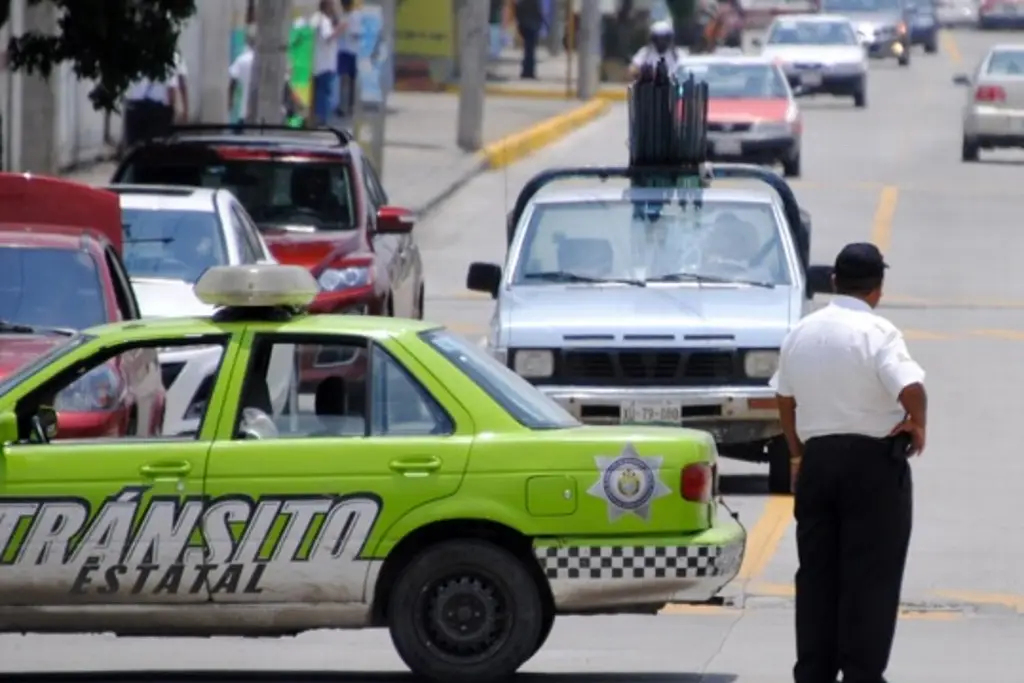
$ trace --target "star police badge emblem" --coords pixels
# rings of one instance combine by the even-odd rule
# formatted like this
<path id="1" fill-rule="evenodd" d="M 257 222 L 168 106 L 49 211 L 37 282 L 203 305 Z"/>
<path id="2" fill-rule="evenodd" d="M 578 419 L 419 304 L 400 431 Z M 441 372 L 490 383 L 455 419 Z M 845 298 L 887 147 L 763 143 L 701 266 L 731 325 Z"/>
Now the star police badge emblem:
<path id="1" fill-rule="evenodd" d="M 650 507 L 654 500 L 670 494 L 670 489 L 660 480 L 660 468 L 663 458 L 659 456 L 641 457 L 632 445 L 627 443 L 617 457 L 596 456 L 595 460 L 600 473 L 599 480 L 588 489 L 588 494 L 607 501 L 609 522 L 614 522 L 626 514 L 631 513 L 644 520 L 650 519 Z"/>

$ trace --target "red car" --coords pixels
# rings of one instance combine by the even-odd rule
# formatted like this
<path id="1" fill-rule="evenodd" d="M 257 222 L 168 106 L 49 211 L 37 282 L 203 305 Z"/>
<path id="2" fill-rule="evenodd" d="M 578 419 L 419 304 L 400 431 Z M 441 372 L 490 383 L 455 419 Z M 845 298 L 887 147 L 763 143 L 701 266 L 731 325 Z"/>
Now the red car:
<path id="1" fill-rule="evenodd" d="M 322 290 L 311 309 L 316 313 L 354 313 L 416 318 L 423 317 L 424 293 L 422 260 L 412 232 L 415 218 L 408 210 L 391 206 L 375 169 L 349 134 L 336 129 L 297 129 L 280 126 L 195 125 L 177 127 L 168 138 L 150 141 L 134 148 L 119 165 L 111 181 L 117 183 L 201 186 L 231 189 L 255 222 L 278 262 L 306 266 L 318 280 Z"/>
<path id="2" fill-rule="evenodd" d="M 5 377 L 65 341 L 76 331 L 97 325 L 140 317 L 138 308 L 119 254 L 122 242 L 119 200 L 115 194 L 59 179 L 17 174 L 0 174 L 0 377 Z M 125 352 L 78 378 L 54 397 L 59 438 L 91 438 L 128 435 L 155 436 L 162 432 L 164 397 L 156 349 Z"/>

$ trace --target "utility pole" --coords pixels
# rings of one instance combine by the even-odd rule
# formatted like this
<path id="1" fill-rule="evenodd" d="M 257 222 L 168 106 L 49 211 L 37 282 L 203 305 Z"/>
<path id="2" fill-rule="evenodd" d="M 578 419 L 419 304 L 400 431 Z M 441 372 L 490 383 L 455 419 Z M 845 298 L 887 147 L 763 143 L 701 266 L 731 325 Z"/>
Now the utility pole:
<path id="1" fill-rule="evenodd" d="M 199 106 L 199 119 L 204 122 L 216 123 L 226 121 L 229 114 L 227 100 L 229 77 L 230 56 L 224 46 L 223 37 L 230 35 L 234 25 L 234 2 L 197 2 L 197 16 L 191 21 L 198 21 L 201 39 L 200 58 L 201 69 L 197 65 L 193 66 L 195 76 L 189 80 L 196 84 Z"/>
<path id="2" fill-rule="evenodd" d="M 292 19 L 292 0 L 257 0 L 255 4 L 256 43 L 249 103 L 250 120 L 259 123 L 280 124 L 284 122 L 282 95 L 287 71 L 288 45 Z"/>
<path id="3" fill-rule="evenodd" d="M 600 0 L 582 0 L 579 25 L 578 44 L 578 84 L 577 97 L 582 100 L 588 100 L 597 96 L 600 82 L 601 47 L 601 11 Z"/>
<path id="4" fill-rule="evenodd" d="M 550 0 L 550 13 L 548 20 L 547 48 L 552 57 L 563 53 L 563 43 L 567 26 L 567 16 L 572 14 L 572 0 Z"/>
<path id="5" fill-rule="evenodd" d="M 457 22 L 458 30 L 460 87 L 457 126 L 457 145 L 465 151 L 476 152 L 483 147 L 483 120 L 488 58 L 488 46 L 489 26 L 488 22 L 489 4 L 481 0 L 459 0 Z"/>

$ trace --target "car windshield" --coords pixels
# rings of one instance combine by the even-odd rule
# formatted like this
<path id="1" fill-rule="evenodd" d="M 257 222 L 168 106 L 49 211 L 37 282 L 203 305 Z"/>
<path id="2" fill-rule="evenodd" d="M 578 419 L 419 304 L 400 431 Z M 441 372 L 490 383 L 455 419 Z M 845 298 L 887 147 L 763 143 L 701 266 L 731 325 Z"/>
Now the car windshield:
<path id="1" fill-rule="evenodd" d="M 138 160 L 129 162 L 115 180 L 120 183 L 200 186 L 228 189 L 236 196 L 260 229 L 287 230 L 301 232 L 348 230 L 356 227 L 352 184 L 348 163 L 341 159 L 322 162 L 303 159 L 280 160 L 267 154 L 249 154 L 242 158 L 233 158 L 225 151 L 225 159 L 206 154 L 200 159 L 191 159 L 186 155 L 176 157 L 164 152 L 160 154 L 143 154 Z"/>
<path id="2" fill-rule="evenodd" d="M 777 69 L 773 65 L 756 63 L 746 64 L 722 62 L 718 63 L 684 62 L 679 65 L 680 77 L 685 80 L 691 73 L 697 81 L 703 81 L 708 83 L 710 97 L 716 99 L 783 99 L 789 97 L 785 81 Z"/>
<path id="3" fill-rule="evenodd" d="M 849 23 L 840 21 L 781 21 L 776 23 L 770 32 L 766 42 L 770 45 L 858 45 L 857 37 Z"/>
<path id="4" fill-rule="evenodd" d="M 889 13 L 899 11 L 902 7 L 901 0 L 823 0 L 822 11 L 828 13 L 857 13 L 861 12 L 884 13 Z"/>
<path id="5" fill-rule="evenodd" d="M 2 397 L 33 375 L 52 364 L 64 356 L 96 337 L 83 334 L 77 334 L 71 337 L 53 337 L 53 344 L 46 351 L 35 357 L 29 362 L 22 364 L 17 364 L 16 369 L 0 379 L 0 397 Z M 4 355 L 0 349 L 0 358 Z"/>
<path id="6" fill-rule="evenodd" d="M 104 291 L 96 262 L 90 253 L 77 249 L 0 246 L 0 319 L 8 323 L 42 327 L 83 329 L 108 322 Z"/>
<path id="7" fill-rule="evenodd" d="M 477 345 L 459 336 L 442 329 L 422 333 L 422 338 L 484 391 L 511 416 L 521 424 L 531 429 L 558 429 L 579 426 L 579 422 L 559 405 L 521 377 L 486 353 Z"/>
<path id="8" fill-rule="evenodd" d="M 131 278 L 155 278 L 181 280 L 191 284 L 196 282 L 207 268 L 227 263 L 226 249 L 218 215 L 209 211 L 137 209 L 121 209 L 124 229 L 124 263 Z"/>
<path id="9" fill-rule="evenodd" d="M 770 202 L 705 200 L 700 205 L 693 202 L 624 200 L 541 203 L 536 206 L 526 232 L 514 274 L 515 284 L 537 285 L 581 281 L 632 283 L 711 280 L 770 285 L 790 284 L 791 278 L 781 229 Z"/>
<path id="10" fill-rule="evenodd" d="M 1024 76 L 1024 50 L 998 50 L 993 52 L 989 61 L 986 73 L 991 75 L 1012 76 Z"/>

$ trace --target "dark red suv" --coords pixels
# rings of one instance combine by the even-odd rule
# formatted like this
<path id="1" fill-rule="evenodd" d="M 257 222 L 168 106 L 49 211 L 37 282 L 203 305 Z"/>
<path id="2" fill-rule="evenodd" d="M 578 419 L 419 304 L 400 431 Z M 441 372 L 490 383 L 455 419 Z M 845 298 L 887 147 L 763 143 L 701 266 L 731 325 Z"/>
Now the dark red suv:
<path id="1" fill-rule="evenodd" d="M 413 235 L 414 217 L 409 210 L 391 206 L 375 169 L 348 132 L 330 128 L 304 129 L 263 125 L 197 125 L 176 127 L 168 137 L 145 142 L 130 151 L 113 174 L 113 183 L 195 186 L 225 188 L 235 194 L 259 228 L 278 262 L 308 267 L 322 288 L 311 310 L 316 313 L 354 313 L 416 318 L 423 317 L 424 290 L 422 260 Z"/>

